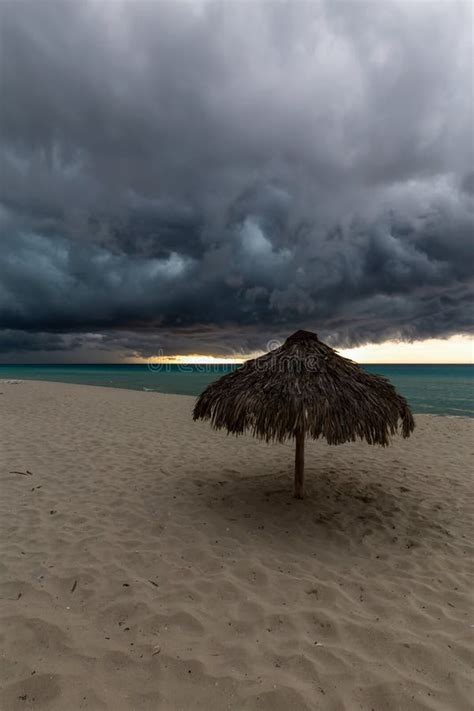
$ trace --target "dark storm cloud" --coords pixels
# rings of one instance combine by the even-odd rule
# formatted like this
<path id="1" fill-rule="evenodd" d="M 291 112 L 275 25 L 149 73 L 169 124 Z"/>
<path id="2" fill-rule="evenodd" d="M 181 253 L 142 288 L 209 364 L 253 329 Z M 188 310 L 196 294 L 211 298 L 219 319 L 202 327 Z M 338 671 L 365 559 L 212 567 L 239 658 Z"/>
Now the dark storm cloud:
<path id="1" fill-rule="evenodd" d="M 0 332 L 0 354 L 9 353 L 13 352 L 17 353 L 37 351 L 59 351 L 68 350 L 81 345 L 81 343 L 68 339 L 57 334 L 39 333 L 31 333 L 22 331 L 5 329 Z"/>
<path id="2" fill-rule="evenodd" d="M 293 3 L 5 2 L 1 5 L 0 121 L 1 171 L 0 338 L 1 351 L 89 349 L 114 353 L 203 352 L 251 350 L 297 326 L 310 326 L 338 346 L 395 338 L 443 337 L 471 330 L 473 231 L 471 5 L 466 3 Z"/>

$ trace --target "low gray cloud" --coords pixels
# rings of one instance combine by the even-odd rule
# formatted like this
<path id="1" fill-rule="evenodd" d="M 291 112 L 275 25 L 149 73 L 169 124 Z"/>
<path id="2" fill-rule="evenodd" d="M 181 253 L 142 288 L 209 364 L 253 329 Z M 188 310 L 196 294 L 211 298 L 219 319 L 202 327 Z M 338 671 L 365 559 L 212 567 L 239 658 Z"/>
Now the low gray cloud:
<path id="1" fill-rule="evenodd" d="M 156 352 L 242 352 L 264 347 L 266 340 L 302 326 L 314 329 L 335 345 L 345 346 L 393 338 L 445 337 L 471 331 L 474 206 L 472 163 L 472 6 L 467 3 L 346 2 L 292 3 L 6 2 L 0 6 L 1 185 L 0 208 L 0 351 L 4 360 L 29 351 L 96 354 L 98 359 Z"/>

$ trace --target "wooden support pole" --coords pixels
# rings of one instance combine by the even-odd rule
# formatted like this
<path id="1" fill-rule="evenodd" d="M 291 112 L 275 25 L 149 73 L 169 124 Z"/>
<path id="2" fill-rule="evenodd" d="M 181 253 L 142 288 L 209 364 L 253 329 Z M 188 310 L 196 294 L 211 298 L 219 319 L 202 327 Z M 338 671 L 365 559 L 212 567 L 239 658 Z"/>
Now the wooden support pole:
<path id="1" fill-rule="evenodd" d="M 304 431 L 300 431 L 296 434 L 295 467 L 294 490 L 294 497 L 298 499 L 304 499 L 304 444 L 305 436 Z"/>

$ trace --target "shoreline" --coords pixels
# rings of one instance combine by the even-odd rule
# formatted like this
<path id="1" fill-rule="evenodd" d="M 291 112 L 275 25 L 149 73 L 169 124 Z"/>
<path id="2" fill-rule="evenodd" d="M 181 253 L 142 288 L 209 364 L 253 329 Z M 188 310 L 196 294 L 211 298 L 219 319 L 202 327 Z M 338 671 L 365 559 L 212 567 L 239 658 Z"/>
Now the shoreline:
<path id="1" fill-rule="evenodd" d="M 88 388 L 98 389 L 106 391 L 112 390 L 120 392 L 128 392 L 141 393 L 149 395 L 168 396 L 183 398 L 187 398 L 196 400 L 200 395 L 191 395 L 183 393 L 171 393 L 150 389 L 138 389 L 123 387 L 100 385 L 81 383 L 71 383 L 62 381 L 33 379 L 28 378 L 26 379 L 0 378 L 0 384 L 11 385 L 29 383 L 33 383 L 71 387 Z M 421 412 L 413 411 L 414 417 L 442 417 L 452 419 L 461 419 L 469 421 L 474 421 L 474 415 L 458 415 L 438 413 Z"/>
<path id="2" fill-rule="evenodd" d="M 469 709 L 472 696 L 472 487 L 471 464 L 474 424 L 471 419 L 417 414 L 417 428 L 410 439 L 395 438 L 388 449 L 357 442 L 331 447 L 323 441 L 308 441 L 306 455 L 308 498 L 300 502 L 292 499 L 293 443 L 267 444 L 247 436 L 230 437 L 190 418 L 194 397 L 97 386 L 26 380 L 17 385 L 1 387 L 0 518 L 0 624 L 3 635 L 3 667 L 0 673 L 0 705 L 12 711 L 33 707 L 48 711 L 68 708 L 87 711 L 285 711 L 289 708 L 330 711 L 375 708 L 379 711 Z"/>

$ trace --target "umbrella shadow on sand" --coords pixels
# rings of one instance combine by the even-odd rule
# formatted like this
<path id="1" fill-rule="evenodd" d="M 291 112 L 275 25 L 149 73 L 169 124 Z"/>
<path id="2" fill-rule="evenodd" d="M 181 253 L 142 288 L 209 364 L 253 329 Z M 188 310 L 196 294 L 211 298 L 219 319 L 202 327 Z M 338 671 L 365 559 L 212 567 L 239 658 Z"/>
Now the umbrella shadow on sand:
<path id="1" fill-rule="evenodd" d="M 312 535 L 315 543 L 320 542 L 347 545 L 348 538 L 351 545 L 372 542 L 396 544 L 407 549 L 418 548 L 426 537 L 432 542 L 434 536 L 444 543 L 451 536 L 443 521 L 443 506 L 441 501 L 424 501 L 408 487 L 391 482 L 367 482 L 364 472 L 354 467 L 347 473 L 336 472 L 333 468 L 325 467 L 313 472 L 309 466 L 306 489 L 307 497 L 302 501 L 291 497 L 291 472 L 270 470 L 257 476 L 235 476 L 218 480 L 205 478 L 192 480 L 192 485 L 214 522 L 237 523 L 271 535 L 273 539 L 296 540 L 302 535 Z"/>

